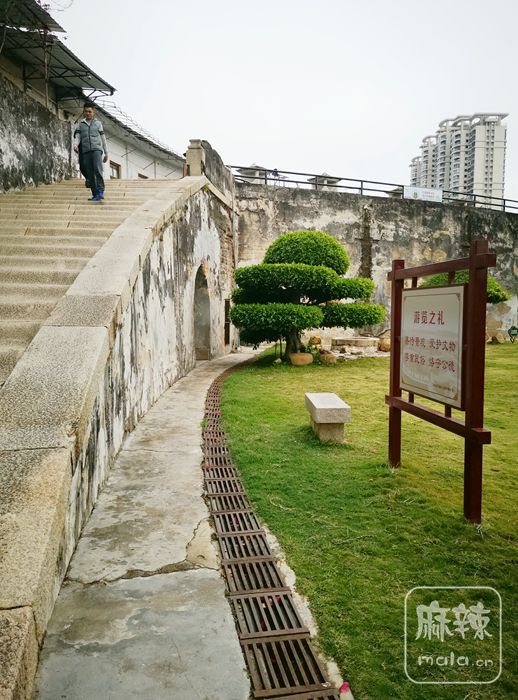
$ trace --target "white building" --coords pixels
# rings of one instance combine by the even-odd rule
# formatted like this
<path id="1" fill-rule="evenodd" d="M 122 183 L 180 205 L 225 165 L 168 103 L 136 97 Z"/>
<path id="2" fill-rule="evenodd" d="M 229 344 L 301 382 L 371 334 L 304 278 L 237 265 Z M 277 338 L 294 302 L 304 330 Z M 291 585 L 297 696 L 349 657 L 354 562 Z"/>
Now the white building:
<path id="1" fill-rule="evenodd" d="M 183 176 L 184 159 L 170 148 L 150 134 L 130 117 L 121 111 L 112 103 L 108 103 L 103 99 L 96 101 L 97 115 L 102 121 L 106 136 L 109 156 L 109 161 L 105 165 L 105 177 L 112 179 L 177 179 Z"/>
<path id="2" fill-rule="evenodd" d="M 481 196 L 482 202 L 486 196 L 488 205 L 491 198 L 504 198 L 506 135 L 507 125 L 501 121 L 508 115 L 504 113 L 478 113 L 471 115 L 460 115 L 455 118 L 441 121 L 435 135 L 425 137 L 421 145 L 421 155 L 413 158 L 410 165 L 411 171 L 410 183 L 414 186 L 441 189 L 454 192 L 475 194 Z"/>

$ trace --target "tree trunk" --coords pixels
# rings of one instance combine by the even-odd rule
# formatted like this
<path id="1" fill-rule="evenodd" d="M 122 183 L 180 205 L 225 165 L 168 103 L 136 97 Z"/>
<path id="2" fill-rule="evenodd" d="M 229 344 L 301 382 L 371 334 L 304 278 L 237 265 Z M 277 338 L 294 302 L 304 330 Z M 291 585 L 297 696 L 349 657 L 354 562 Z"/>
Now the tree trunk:
<path id="1" fill-rule="evenodd" d="M 299 352 L 300 348 L 300 336 L 298 332 L 295 331 L 287 335 L 286 340 L 285 353 L 284 357 L 287 358 L 289 357 L 289 354 Z"/>

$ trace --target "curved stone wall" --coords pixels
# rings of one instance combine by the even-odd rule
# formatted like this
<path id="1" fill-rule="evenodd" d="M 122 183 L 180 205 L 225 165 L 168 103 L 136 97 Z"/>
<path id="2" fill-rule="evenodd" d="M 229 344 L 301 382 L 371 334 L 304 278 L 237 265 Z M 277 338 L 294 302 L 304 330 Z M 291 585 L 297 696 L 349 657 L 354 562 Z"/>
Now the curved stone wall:
<path id="1" fill-rule="evenodd" d="M 200 267 L 206 276 L 210 299 L 210 357 L 216 357 L 232 349 L 224 344 L 224 300 L 230 296 L 234 266 L 233 215 L 229 201 L 203 177 L 179 180 L 167 193 L 147 202 L 123 223 L 85 267 L 29 346 L 0 392 L 0 649 L 0 697 L 28 698 L 37 655 L 55 599 L 78 538 L 125 436 L 169 385 L 190 371 L 195 363 L 194 340 L 194 286 Z"/>

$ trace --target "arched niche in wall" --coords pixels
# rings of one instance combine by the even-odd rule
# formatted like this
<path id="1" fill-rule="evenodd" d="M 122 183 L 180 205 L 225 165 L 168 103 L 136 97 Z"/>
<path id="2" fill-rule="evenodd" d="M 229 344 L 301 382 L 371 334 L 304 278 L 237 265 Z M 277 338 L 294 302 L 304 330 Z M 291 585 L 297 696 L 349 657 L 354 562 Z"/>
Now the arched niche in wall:
<path id="1" fill-rule="evenodd" d="M 202 265 L 197 272 L 195 281 L 194 302 L 194 334 L 195 354 L 196 360 L 203 360 L 210 359 L 211 333 L 210 308 L 210 300 L 207 279 Z"/>

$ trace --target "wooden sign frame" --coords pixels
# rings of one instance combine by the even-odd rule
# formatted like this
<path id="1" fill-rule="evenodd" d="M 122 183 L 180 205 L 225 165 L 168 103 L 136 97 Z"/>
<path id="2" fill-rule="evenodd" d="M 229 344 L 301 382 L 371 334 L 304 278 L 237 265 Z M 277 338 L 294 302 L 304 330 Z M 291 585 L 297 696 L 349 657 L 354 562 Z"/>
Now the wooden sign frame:
<path id="1" fill-rule="evenodd" d="M 391 347 L 389 392 L 385 400 L 389 408 L 389 464 L 395 468 L 401 464 L 401 415 L 404 411 L 458 435 L 464 438 L 464 516 L 474 523 L 481 523 L 483 446 L 491 443 L 491 433 L 483 427 L 484 387 L 486 329 L 487 269 L 496 265 L 496 255 L 490 252 L 487 240 L 472 241 L 469 257 L 456 259 L 407 269 L 403 259 L 394 260 L 388 278 L 392 282 L 391 299 Z M 411 289 L 416 289 L 419 278 L 447 272 L 449 286 L 459 286 L 455 281 L 455 271 L 469 270 L 468 283 L 465 287 L 464 304 L 462 360 L 462 403 L 459 410 L 465 411 L 465 421 L 452 417 L 452 407 L 445 402 L 443 413 L 416 403 L 414 393 L 408 391 L 408 399 L 403 398 L 401 383 L 401 346 L 402 298 L 406 279 L 411 279 Z"/>

